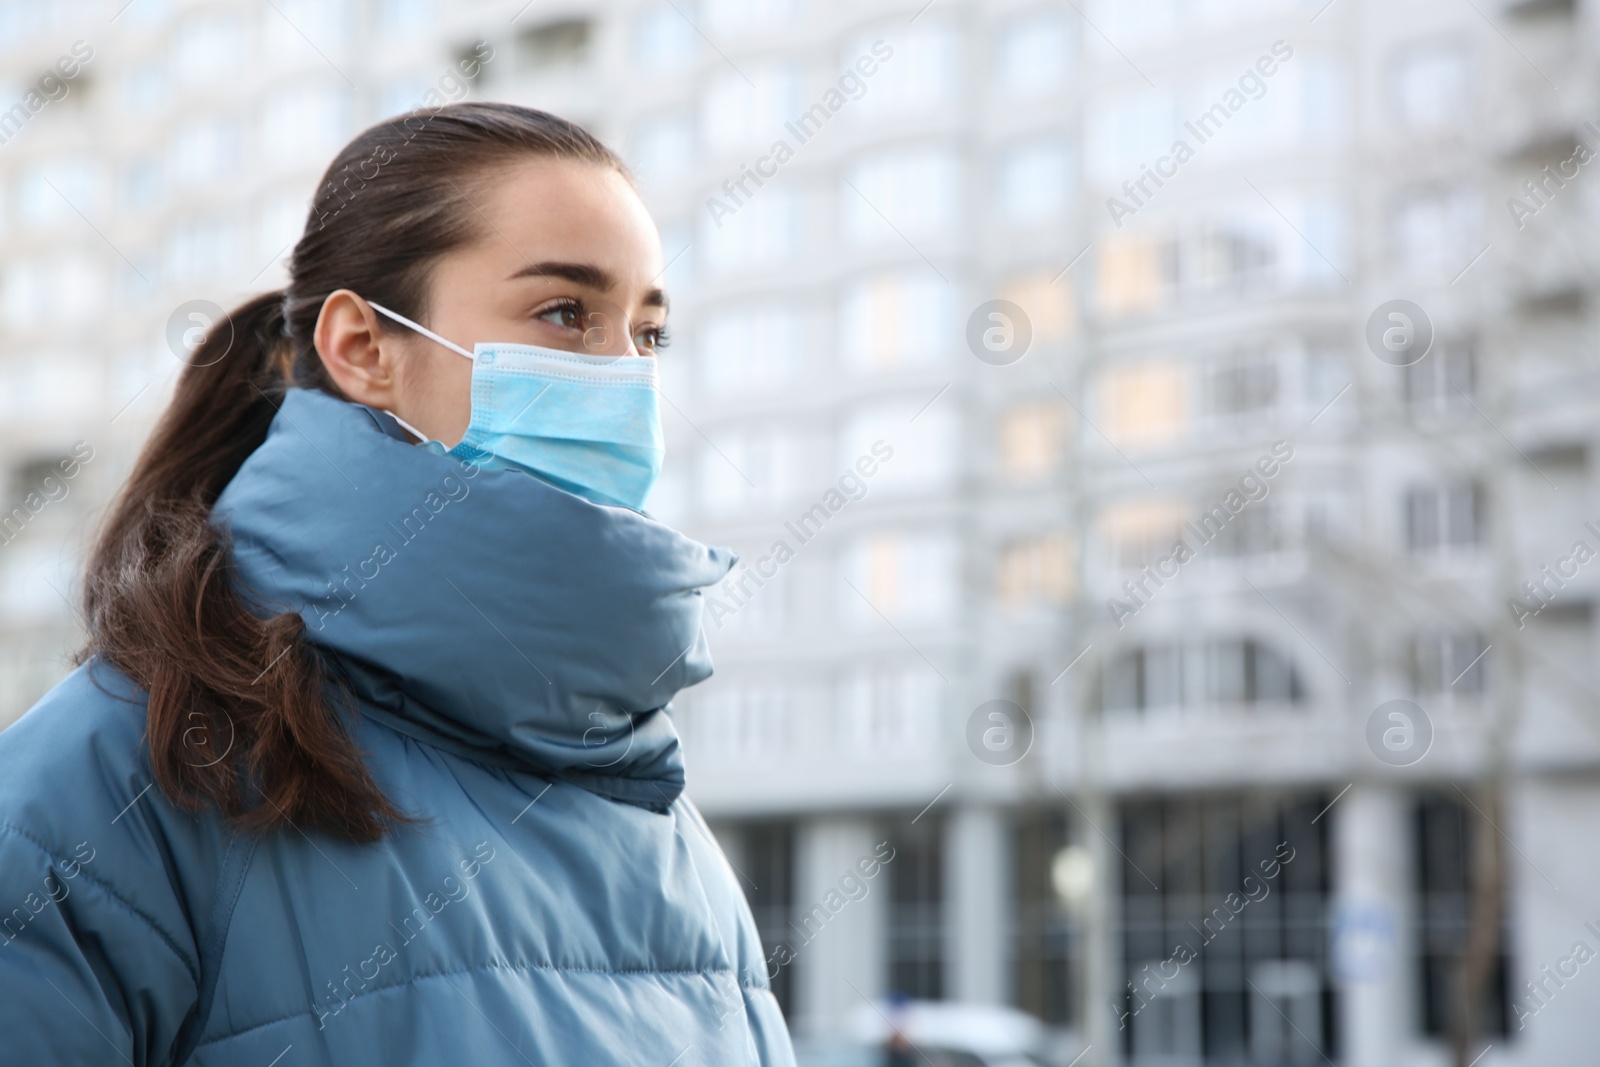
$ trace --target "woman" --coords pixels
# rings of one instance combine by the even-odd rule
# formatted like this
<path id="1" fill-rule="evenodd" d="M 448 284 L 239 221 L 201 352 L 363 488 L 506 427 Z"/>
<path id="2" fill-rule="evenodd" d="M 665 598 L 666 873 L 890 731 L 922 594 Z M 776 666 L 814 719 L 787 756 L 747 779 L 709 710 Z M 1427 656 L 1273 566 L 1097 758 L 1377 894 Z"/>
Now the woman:
<path id="1" fill-rule="evenodd" d="M 666 342 L 659 237 L 617 157 L 577 126 L 508 104 L 459 104 L 366 130 L 331 164 L 294 254 L 288 288 L 245 303 L 199 345 L 103 528 L 84 581 L 88 642 L 77 669 L 0 739 L 0 1064 L 142 1064 L 789 1064 L 793 1058 L 740 887 L 683 789 L 682 759 L 667 700 L 712 672 L 699 627 L 700 589 L 725 575 L 733 557 L 680 536 L 639 511 L 661 462 L 654 356 Z"/>

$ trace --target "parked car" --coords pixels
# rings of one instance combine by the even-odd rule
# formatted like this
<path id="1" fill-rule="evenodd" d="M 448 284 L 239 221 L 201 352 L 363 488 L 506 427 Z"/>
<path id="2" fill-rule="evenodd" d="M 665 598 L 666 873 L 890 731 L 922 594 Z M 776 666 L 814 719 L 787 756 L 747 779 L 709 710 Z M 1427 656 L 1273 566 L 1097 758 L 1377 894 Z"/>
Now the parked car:
<path id="1" fill-rule="evenodd" d="M 1045 1030 L 1036 1018 L 1015 1009 L 996 1006 L 935 1001 L 880 1002 L 863 1004 L 848 1017 L 845 1037 L 823 1040 L 796 1040 L 798 1067 L 894 1067 L 888 1048 L 893 1029 L 898 1029 L 909 1046 L 902 1061 L 915 1067 L 1046 1067 L 1041 1055 Z"/>

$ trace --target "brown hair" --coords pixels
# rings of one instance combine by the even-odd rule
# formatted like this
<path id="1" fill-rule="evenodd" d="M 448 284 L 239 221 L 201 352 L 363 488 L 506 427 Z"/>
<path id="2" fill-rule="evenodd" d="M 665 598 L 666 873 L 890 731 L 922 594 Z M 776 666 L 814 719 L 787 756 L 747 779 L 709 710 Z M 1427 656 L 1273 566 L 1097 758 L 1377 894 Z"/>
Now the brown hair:
<path id="1" fill-rule="evenodd" d="M 438 257 L 481 236 L 481 225 L 469 195 L 500 166 L 528 156 L 567 158 L 627 172 L 615 154 L 582 128 L 544 112 L 506 104 L 470 102 L 420 111 L 371 127 L 345 146 L 327 170 L 292 256 L 289 286 L 243 303 L 188 356 L 173 397 L 108 511 L 88 562 L 83 591 L 88 639 L 77 659 L 99 656 L 149 693 L 147 731 L 155 780 L 173 801 L 191 812 L 212 803 L 240 828 L 261 832 L 287 824 L 355 841 L 372 841 L 406 818 L 375 784 L 335 704 L 350 702 L 307 639 L 303 619 L 291 609 L 263 618 L 246 606 L 263 600 L 240 587 L 226 531 L 211 523 L 211 507 L 247 457 L 262 443 L 287 388 L 311 386 L 340 397 L 311 340 L 327 294 L 347 287 L 417 320 L 424 315 L 428 276 Z"/>

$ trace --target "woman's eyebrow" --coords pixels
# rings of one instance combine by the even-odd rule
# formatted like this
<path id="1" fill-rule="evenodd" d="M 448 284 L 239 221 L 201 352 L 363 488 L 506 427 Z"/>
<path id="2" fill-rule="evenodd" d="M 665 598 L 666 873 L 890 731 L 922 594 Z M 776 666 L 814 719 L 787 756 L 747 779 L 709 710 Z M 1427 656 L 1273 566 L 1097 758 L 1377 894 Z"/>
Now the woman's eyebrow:
<path id="1" fill-rule="evenodd" d="M 587 287 L 607 292 L 615 286 L 615 280 L 609 273 L 595 265 L 554 261 L 527 264 L 509 276 L 508 280 L 526 277 L 559 277 Z"/>
<path id="2" fill-rule="evenodd" d="M 559 277 L 603 292 L 611 290 L 616 284 L 616 280 L 604 269 L 591 264 L 546 261 L 527 264 L 510 275 L 508 280 L 527 277 Z M 643 306 L 669 309 L 670 303 L 663 289 L 657 287 L 646 293 L 642 301 Z"/>

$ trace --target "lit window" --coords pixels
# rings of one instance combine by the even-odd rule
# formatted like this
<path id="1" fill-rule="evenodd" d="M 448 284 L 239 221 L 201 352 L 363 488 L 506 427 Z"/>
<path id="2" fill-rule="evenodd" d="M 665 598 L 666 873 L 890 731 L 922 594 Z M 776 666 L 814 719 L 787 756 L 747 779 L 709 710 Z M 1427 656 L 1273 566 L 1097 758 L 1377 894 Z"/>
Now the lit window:
<path id="1" fill-rule="evenodd" d="M 1107 316 L 1116 317 L 1154 310 L 1168 302 L 1177 291 L 1177 242 L 1160 240 L 1149 235 L 1108 235 L 1098 248 L 1097 307 Z"/>
<path id="2" fill-rule="evenodd" d="M 1417 553 L 1470 549 L 1483 544 L 1484 495 L 1481 486 L 1475 482 L 1414 487 L 1405 496 L 1406 541 L 1408 549 Z"/>
<path id="3" fill-rule="evenodd" d="M 840 351 L 846 364 L 856 370 L 869 371 L 942 361 L 953 325 L 944 283 L 926 270 L 877 275 L 854 284 L 845 295 L 840 313 Z"/>
<path id="4" fill-rule="evenodd" d="M 854 244 L 901 242 L 926 237 L 947 235 L 956 223 L 959 189 L 959 165 L 954 152 L 938 148 L 921 148 L 882 154 L 856 164 L 840 192 L 843 234 Z"/>
<path id="5" fill-rule="evenodd" d="M 1121 570 L 1137 570 L 1170 551 L 1173 545 L 1182 535 L 1182 526 L 1189 517 L 1188 509 L 1183 502 L 1176 500 L 1148 500 L 1121 503 L 1110 506 L 1102 513 L 1100 523 L 1101 536 L 1113 566 Z"/>
<path id="6" fill-rule="evenodd" d="M 1042 11 L 1008 19 L 998 30 L 994 54 L 996 75 L 999 87 L 1006 93 L 1019 96 L 1037 94 L 1064 86 L 1073 66 L 1069 23 L 1060 12 Z"/>
<path id="7" fill-rule="evenodd" d="M 1188 419 L 1183 365 L 1174 361 L 1145 361 L 1132 365 L 1110 368 L 1102 374 L 1100 391 L 1104 430 L 1119 447 L 1150 447 L 1177 439 L 1185 428 Z"/>
<path id="8" fill-rule="evenodd" d="M 1069 599 L 1075 587 L 1074 565 L 1075 561 L 1072 545 L 1066 537 L 1054 534 L 1013 541 L 1002 548 L 997 571 L 997 596 L 1002 603 L 1011 606 L 1040 603 L 1061 604 Z"/>
<path id="9" fill-rule="evenodd" d="M 1057 404 L 1046 402 L 1029 402 L 1014 406 L 1002 413 L 999 422 L 999 457 L 1001 470 L 1008 479 L 1029 480 L 1045 477 L 1057 470 L 1062 452 L 1066 422 L 1062 408 Z"/>
<path id="10" fill-rule="evenodd" d="M 951 621 L 959 603 L 959 545 L 954 537 L 939 533 L 897 533 L 866 536 L 855 541 L 844 555 L 843 570 L 848 584 L 838 593 L 845 620 L 869 628 L 882 625 L 884 617 L 896 624 L 928 625 Z"/>
<path id="11" fill-rule="evenodd" d="M 998 170 L 998 199 L 1002 212 L 1012 221 L 1031 222 L 1058 218 L 1065 211 L 1071 192 L 1068 154 L 1065 145 L 1056 138 L 1044 138 L 1011 147 L 1001 155 Z"/>
<path id="12" fill-rule="evenodd" d="M 1465 120 L 1471 110 L 1475 87 L 1469 49 L 1464 43 L 1451 41 L 1414 44 L 1397 49 L 1392 62 L 1391 73 L 1392 108 L 1403 125 L 1415 128 L 1431 129 L 1455 125 Z"/>
<path id="13" fill-rule="evenodd" d="M 1071 283 L 1063 278 L 1058 267 L 1011 276 L 1001 285 L 1000 296 L 1019 305 L 1028 317 L 1033 342 L 1050 342 L 1062 340 L 1071 334 L 1077 325 L 1074 292 Z"/>

